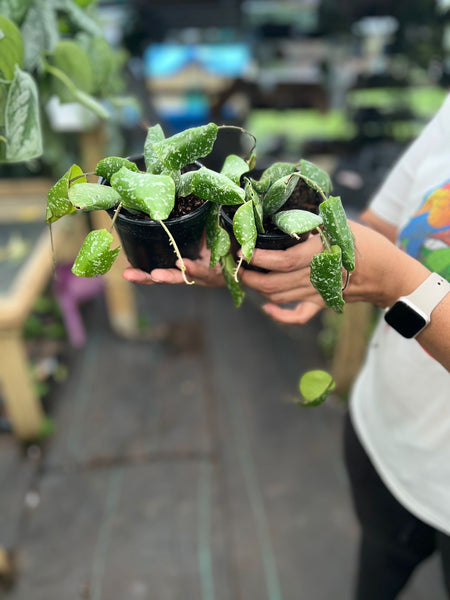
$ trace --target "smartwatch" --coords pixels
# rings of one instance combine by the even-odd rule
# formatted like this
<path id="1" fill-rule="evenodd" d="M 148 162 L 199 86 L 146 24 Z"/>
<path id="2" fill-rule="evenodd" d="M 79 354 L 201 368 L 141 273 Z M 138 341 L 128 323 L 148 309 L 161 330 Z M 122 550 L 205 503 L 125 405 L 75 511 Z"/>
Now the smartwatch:
<path id="1" fill-rule="evenodd" d="M 432 273 L 419 287 L 407 296 L 400 297 L 393 306 L 388 309 L 384 316 L 386 322 L 405 338 L 414 338 L 429 324 L 432 311 L 450 291 L 450 283 L 443 277 L 436 273 Z"/>

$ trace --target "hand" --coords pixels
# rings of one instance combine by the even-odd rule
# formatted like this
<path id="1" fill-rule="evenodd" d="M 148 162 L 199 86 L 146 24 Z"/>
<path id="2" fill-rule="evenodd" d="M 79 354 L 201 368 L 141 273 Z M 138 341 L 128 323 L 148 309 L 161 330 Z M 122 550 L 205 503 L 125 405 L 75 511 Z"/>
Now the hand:
<path id="1" fill-rule="evenodd" d="M 310 272 L 309 265 L 313 256 L 322 250 L 322 243 L 319 236 L 313 235 L 305 242 L 296 245 L 286 250 L 277 251 L 256 249 L 250 264 L 268 269 L 270 273 L 262 273 L 243 268 L 240 272 L 240 278 L 245 285 L 256 290 L 264 297 L 270 301 L 262 307 L 271 317 L 280 322 L 294 324 L 304 324 L 317 314 L 325 305 L 322 298 L 313 287 L 310 282 Z M 297 302 L 294 307 L 284 307 L 280 305 Z"/>
<path id="2" fill-rule="evenodd" d="M 188 281 L 193 281 L 201 286 L 214 287 L 221 287 L 225 285 L 220 266 L 218 265 L 212 269 L 209 268 L 210 252 L 203 242 L 199 258 L 194 261 L 193 260 L 182 258 L 186 268 L 186 274 Z M 123 273 L 123 277 L 127 280 L 134 283 L 147 285 L 160 284 L 178 284 L 185 283 L 182 274 L 180 260 L 175 265 L 179 268 L 161 269 L 154 269 L 149 273 L 129 266 Z"/>

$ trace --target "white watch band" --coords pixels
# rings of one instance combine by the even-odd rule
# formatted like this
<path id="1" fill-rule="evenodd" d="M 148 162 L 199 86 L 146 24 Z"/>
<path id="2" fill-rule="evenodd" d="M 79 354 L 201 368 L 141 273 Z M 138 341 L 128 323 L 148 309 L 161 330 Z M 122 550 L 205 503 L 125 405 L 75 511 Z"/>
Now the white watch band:
<path id="1" fill-rule="evenodd" d="M 428 278 L 411 293 L 405 297 L 426 314 L 430 315 L 433 310 L 450 291 L 450 283 L 443 277 L 436 273 L 431 273 Z"/>

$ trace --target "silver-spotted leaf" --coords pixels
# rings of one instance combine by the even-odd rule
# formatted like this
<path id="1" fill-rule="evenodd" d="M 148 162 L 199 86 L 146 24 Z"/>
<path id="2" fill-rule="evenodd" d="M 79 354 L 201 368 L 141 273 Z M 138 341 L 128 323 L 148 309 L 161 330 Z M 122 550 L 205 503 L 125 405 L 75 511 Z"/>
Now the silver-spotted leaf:
<path id="1" fill-rule="evenodd" d="M 138 173 L 131 171 L 125 167 L 123 167 L 113 175 L 110 182 L 112 187 L 116 190 L 121 197 L 123 205 L 130 208 L 141 211 L 149 215 L 153 219 L 158 221 L 167 219 L 173 209 L 175 201 L 175 184 L 172 178 L 166 175 L 157 175 L 149 173 Z"/>
<path id="2" fill-rule="evenodd" d="M 116 206 L 120 203 L 121 199 L 120 195 L 112 187 L 95 183 L 87 183 L 83 182 L 71 187 L 68 192 L 69 200 L 76 209 L 88 212 L 95 210 L 107 210 Z"/>
<path id="3" fill-rule="evenodd" d="M 210 263 L 210 268 L 213 268 L 219 261 L 223 257 L 229 253 L 231 243 L 229 234 L 225 229 L 221 227 L 219 218 L 220 206 L 212 204 L 208 212 L 206 223 L 206 239 L 207 247 L 211 250 Z"/>
<path id="4" fill-rule="evenodd" d="M 283 176 L 273 183 L 264 195 L 263 202 L 264 215 L 272 215 L 281 208 L 292 194 L 298 182 L 297 176 Z"/>
<path id="5" fill-rule="evenodd" d="M 332 183 L 330 177 L 327 172 L 320 168 L 316 165 L 311 162 L 304 159 L 301 159 L 299 167 L 299 172 L 306 178 L 305 180 L 307 183 L 312 182 L 314 185 L 310 187 L 318 186 L 322 190 L 324 194 L 328 195 L 332 189 Z"/>
<path id="6" fill-rule="evenodd" d="M 122 157 L 111 156 L 103 159 L 98 162 L 95 168 L 95 174 L 103 178 L 107 181 L 110 181 L 112 175 L 118 171 L 121 167 L 125 166 L 130 170 L 135 172 L 139 172 L 137 165 L 133 162 L 127 159 Z"/>
<path id="7" fill-rule="evenodd" d="M 198 171 L 193 172 L 192 179 L 192 193 L 201 198 L 222 205 L 235 205 L 242 204 L 245 200 L 245 191 L 233 182 L 225 175 L 214 171 L 205 167 L 201 167 Z"/>
<path id="8" fill-rule="evenodd" d="M 240 307 L 245 297 L 245 293 L 239 281 L 236 281 L 235 275 L 236 265 L 234 260 L 231 254 L 227 254 L 226 256 L 221 259 L 221 263 L 222 271 L 226 284 L 231 294 L 236 307 Z"/>
<path id="9" fill-rule="evenodd" d="M 148 128 L 144 146 L 144 158 L 147 172 L 157 174 L 161 173 L 164 166 L 163 164 L 153 150 L 153 146 L 155 143 L 163 141 L 165 137 L 163 130 L 160 124 L 157 124 Z"/>
<path id="10" fill-rule="evenodd" d="M 253 205 L 253 201 L 248 201 L 238 208 L 233 218 L 233 230 L 236 238 L 241 246 L 242 253 L 247 262 L 250 262 L 254 250 L 257 237 L 257 231 L 254 214 Z"/>
<path id="11" fill-rule="evenodd" d="M 241 176 L 249 171 L 249 165 L 244 159 L 239 156 L 234 154 L 229 154 L 226 158 L 222 167 L 221 172 L 222 174 L 227 176 L 235 183 L 239 186 L 240 182 Z"/>
<path id="12" fill-rule="evenodd" d="M 262 201 L 258 193 L 252 184 L 250 179 L 246 179 L 244 188 L 245 192 L 245 198 L 246 202 L 250 200 L 253 204 L 254 215 L 256 227 L 259 233 L 264 233 L 265 231 L 263 220 L 264 217 Z"/>
<path id="13" fill-rule="evenodd" d="M 342 254 L 342 261 L 346 270 L 350 272 L 354 270 L 355 266 L 355 250 L 353 233 L 348 223 L 346 215 L 341 200 L 339 196 L 331 196 L 319 205 L 319 211 L 323 219 L 324 228 L 332 243 L 337 245 L 341 248 Z"/>
<path id="14" fill-rule="evenodd" d="M 105 229 L 91 231 L 86 237 L 72 267 L 72 271 L 76 276 L 83 277 L 92 277 L 105 274 L 111 267 L 120 251 L 120 247 L 112 249 L 110 247 L 114 237 Z"/>
<path id="15" fill-rule="evenodd" d="M 208 124 L 187 129 L 161 141 L 153 143 L 153 151 L 162 163 L 169 169 L 180 169 L 185 166 L 194 162 L 200 158 L 207 156 L 211 152 L 217 136 L 218 126 L 214 123 L 208 123 Z"/>
<path id="16" fill-rule="evenodd" d="M 69 199 L 69 188 L 77 184 L 85 183 L 86 179 L 81 168 L 77 165 L 72 165 L 67 171 L 49 191 L 47 200 L 46 215 L 46 223 L 49 224 L 68 214 L 75 212 L 75 208 Z M 76 181 L 71 181 L 76 178 Z"/>
<path id="17" fill-rule="evenodd" d="M 290 235 L 296 234 L 298 235 L 312 231 L 322 224 L 322 217 L 311 212 L 298 209 L 293 209 L 291 210 L 281 211 L 272 216 L 272 219 L 275 225 L 282 231 Z"/>
<path id="18" fill-rule="evenodd" d="M 40 156 L 43 150 L 37 85 L 31 75 L 21 70 L 16 64 L 14 77 L 8 92 L 5 111 L 5 136 L 7 141 L 6 150 L 6 162 L 12 162 L 27 161 Z"/>

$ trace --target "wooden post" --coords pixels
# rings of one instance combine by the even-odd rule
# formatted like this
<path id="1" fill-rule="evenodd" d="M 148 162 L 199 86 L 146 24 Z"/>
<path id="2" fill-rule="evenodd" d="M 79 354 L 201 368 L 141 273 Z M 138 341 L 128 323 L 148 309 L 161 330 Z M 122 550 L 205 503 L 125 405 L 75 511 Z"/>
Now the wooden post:
<path id="1" fill-rule="evenodd" d="M 105 293 L 110 323 L 114 331 L 125 338 L 133 338 L 138 335 L 137 316 L 137 309 L 132 284 L 123 279 L 122 273 L 128 264 L 125 254 L 121 252 L 108 273 L 104 276 L 105 284 Z M 104 137 L 101 127 L 93 130 L 80 132 L 81 150 L 81 160 L 85 171 L 93 171 L 97 162 L 103 158 Z M 110 229 L 111 221 L 106 212 L 102 211 L 93 211 L 91 215 L 96 228 L 103 228 Z M 120 241 L 114 228 L 111 233 L 114 237 L 115 246 L 120 245 Z"/>

